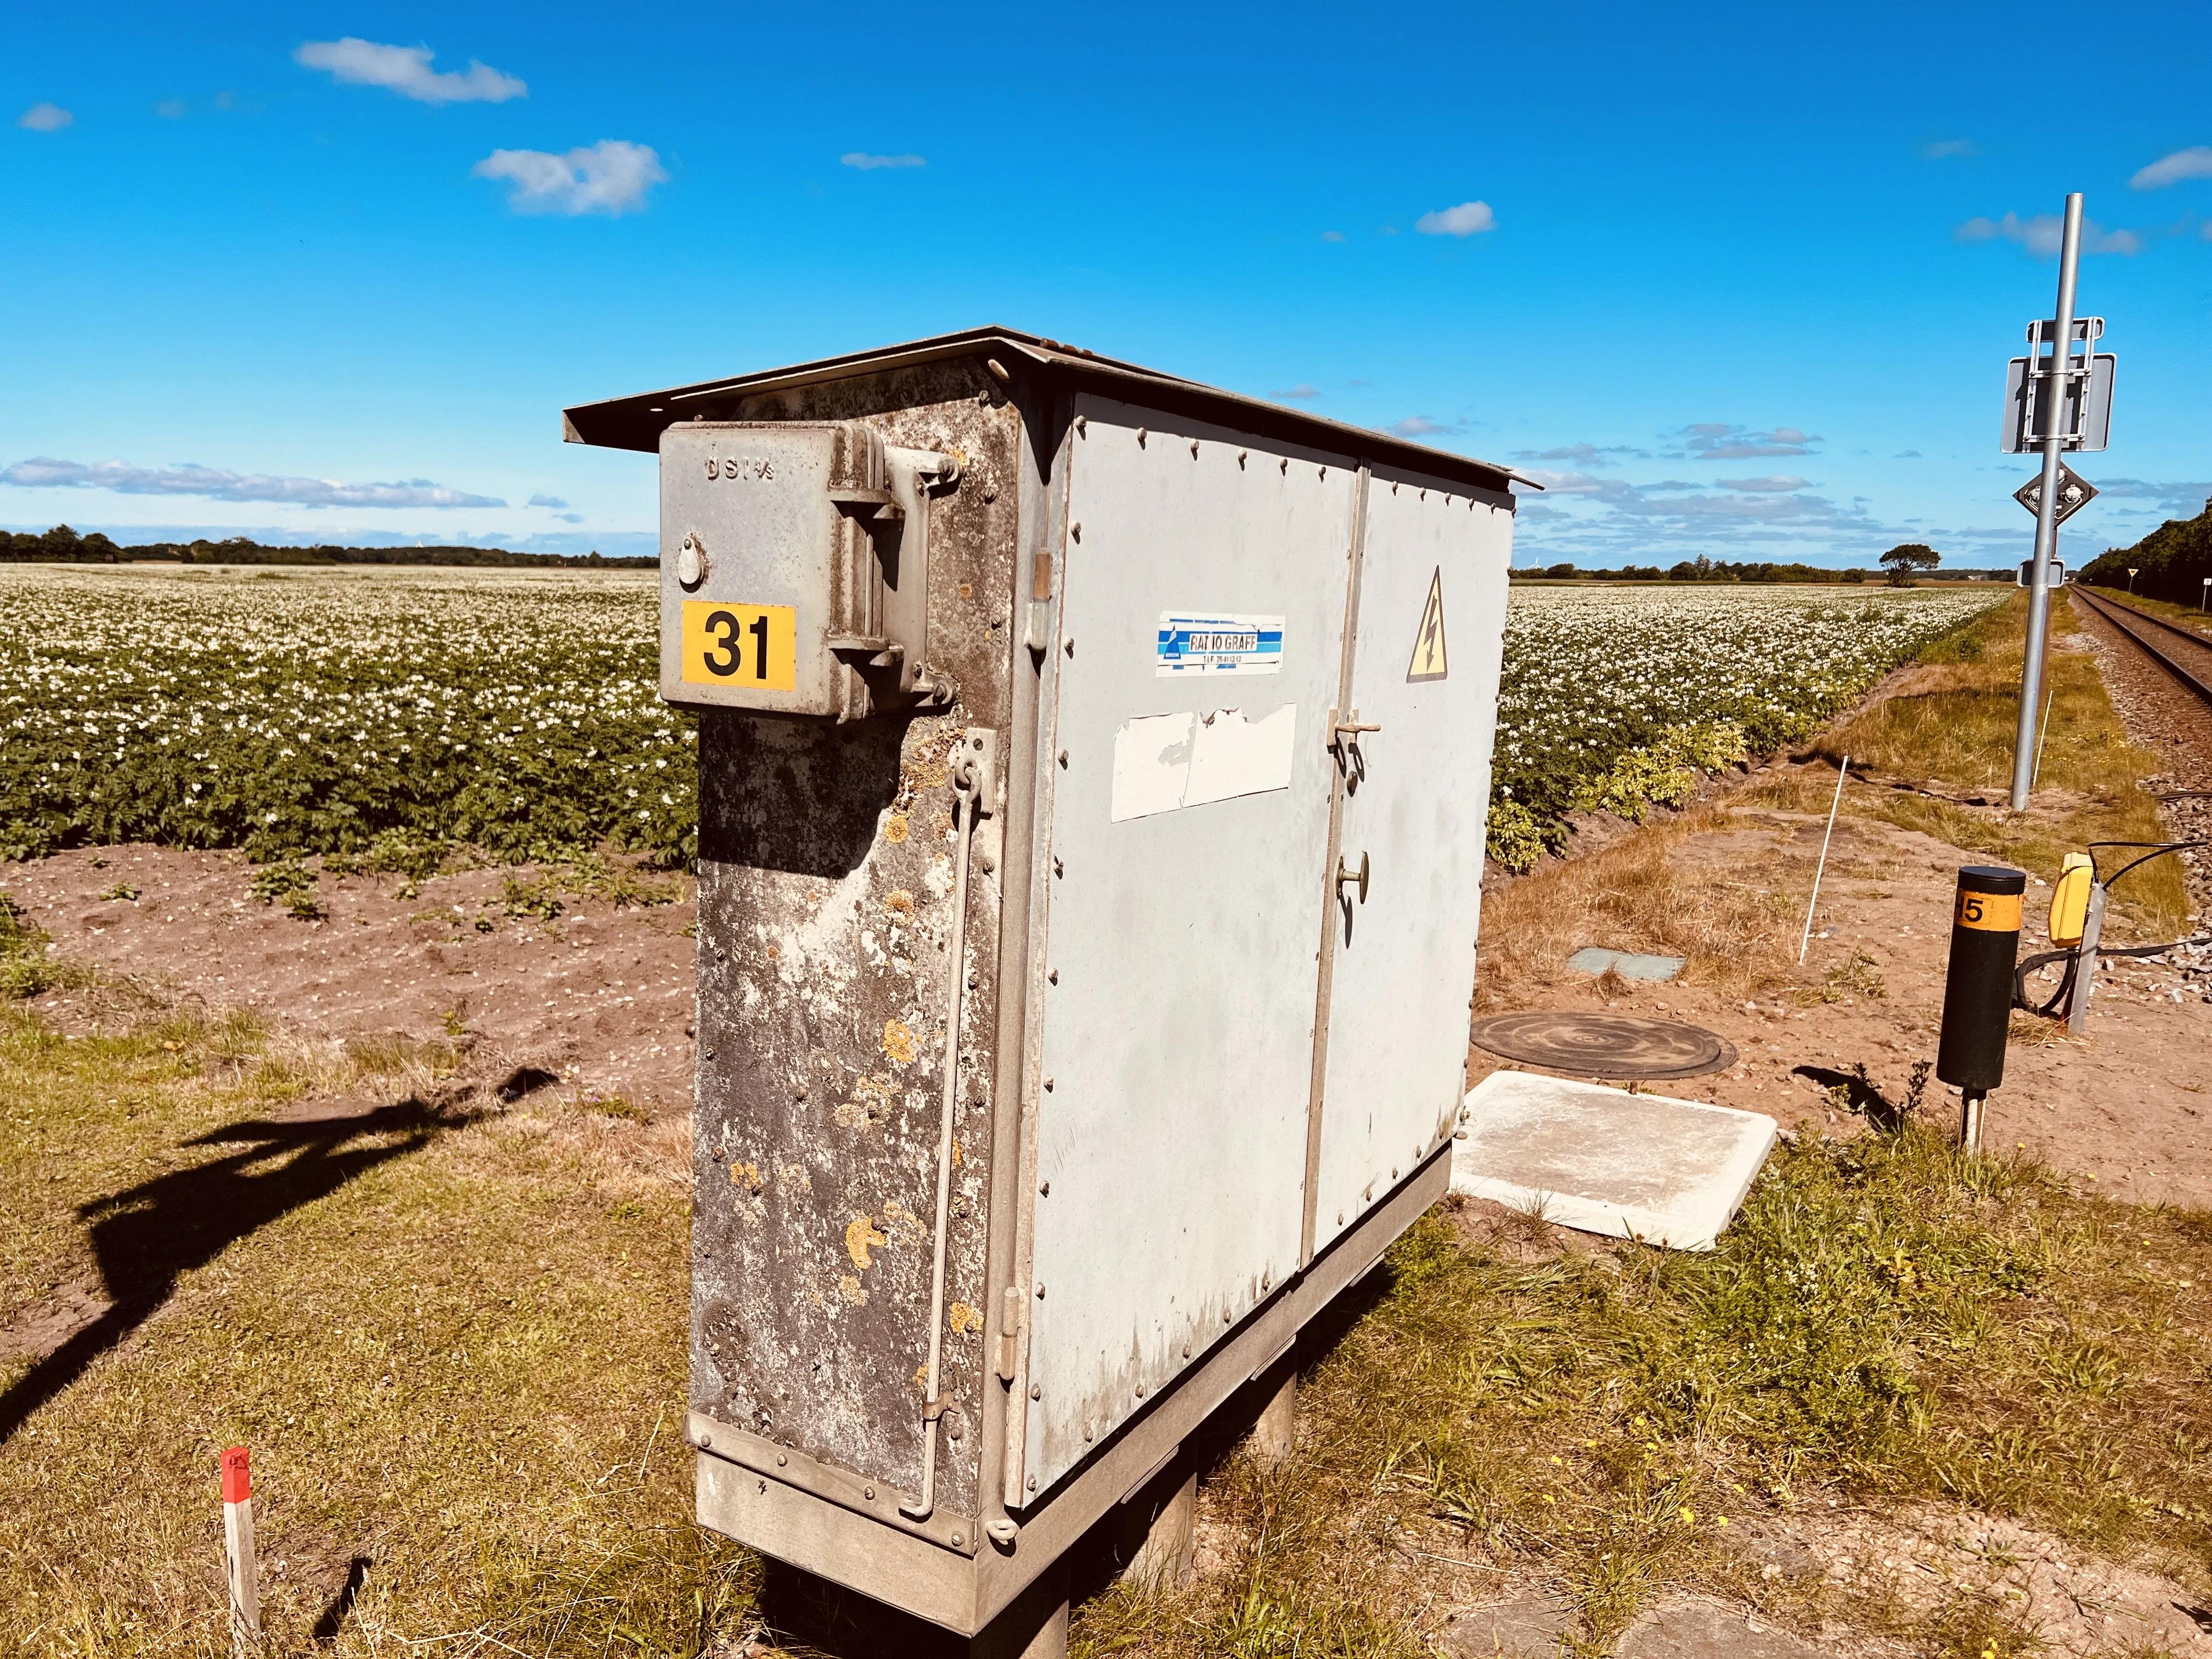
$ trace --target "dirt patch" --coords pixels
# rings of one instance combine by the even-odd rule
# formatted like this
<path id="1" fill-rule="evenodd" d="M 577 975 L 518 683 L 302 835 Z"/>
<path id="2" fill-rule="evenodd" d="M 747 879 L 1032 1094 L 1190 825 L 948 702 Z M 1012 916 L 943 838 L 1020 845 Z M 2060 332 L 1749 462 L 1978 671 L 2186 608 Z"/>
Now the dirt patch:
<path id="1" fill-rule="evenodd" d="M 571 892 L 552 900 L 544 872 L 525 867 L 482 869 L 426 878 L 411 897 L 398 876 L 323 877 L 313 888 L 324 917 L 302 921 L 252 893 L 256 868 L 234 854 L 132 845 L 76 851 L 5 868 L 0 880 L 33 924 L 51 933 L 56 955 L 98 967 L 108 984 L 47 992 L 33 1004 L 42 1020 L 61 1031 L 80 1031 L 140 1018 L 137 1005 L 196 1001 L 211 1010 L 252 1009 L 285 1037 L 344 1043 L 357 1052 L 390 1046 L 395 1062 L 428 1044 L 465 1054 L 469 1071 L 508 1099 L 554 1083 L 590 1097 L 617 1097 L 655 1115 L 689 1110 L 693 1084 L 694 912 L 690 879 L 661 878 L 682 896 L 671 904 L 622 907 Z M 517 901 L 511 882 L 531 889 Z M 102 896 L 131 889 L 136 898 Z"/>
<path id="2" fill-rule="evenodd" d="M 1566 969 L 1565 955 L 1586 944 L 1629 950 L 1662 949 L 1668 942 L 1639 936 L 1632 905 L 1619 930 L 1607 934 L 1604 908 L 1587 911 L 1590 937 L 1560 938 L 1548 963 L 1522 960 L 1487 986 L 1483 1012 L 1601 1006 L 1681 1020 L 1715 1031 L 1737 1047 L 1738 1065 L 1662 1091 L 1768 1114 L 1790 1128 L 1813 1122 L 1832 1133 L 1856 1127 L 1829 1093 L 1863 1065 L 1874 1089 L 1892 1103 L 1905 1101 L 1915 1065 L 1935 1061 L 1956 869 L 1981 859 L 1921 833 L 1846 814 L 1837 822 L 1811 944 L 1802 968 L 1793 962 L 1826 821 L 1818 815 L 1724 805 L 1707 810 L 1708 829 L 1667 836 L 1662 863 L 1613 854 L 1622 866 L 1605 878 L 1612 890 L 1663 879 L 1677 908 L 1711 902 L 1724 923 L 1741 894 L 1785 898 L 1794 927 L 1759 912 L 1742 926 L 1743 959 L 1730 963 L 1720 936 L 1679 981 L 1650 984 L 1591 978 Z M 2071 1039 L 2051 1023 L 2023 1018 L 2008 1057 L 2005 1085 L 1989 1097 L 1985 1145 L 2022 1149 L 2116 1195 L 2146 1202 L 2212 1206 L 2212 1084 L 2203 1058 L 2212 1048 L 2212 976 L 2154 962 L 2112 961 L 2102 975 L 2087 1035 Z M 2032 884 L 2023 953 L 2050 947 L 2039 930 L 2049 889 Z M 1923 1109 L 1940 1117 L 1956 1111 L 1957 1095 L 1931 1079 L 1923 1084 Z M 1516 904 L 1559 911 L 1538 886 L 1516 886 Z M 1502 1065 L 1478 1048 L 1470 1054 L 1470 1085 Z"/>

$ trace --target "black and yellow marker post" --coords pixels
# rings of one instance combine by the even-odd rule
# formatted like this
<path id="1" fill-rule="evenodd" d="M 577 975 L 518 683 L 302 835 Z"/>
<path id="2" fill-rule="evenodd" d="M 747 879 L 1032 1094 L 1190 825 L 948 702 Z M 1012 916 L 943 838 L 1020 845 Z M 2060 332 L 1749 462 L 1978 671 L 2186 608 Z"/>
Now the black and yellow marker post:
<path id="1" fill-rule="evenodd" d="M 1936 1070 L 1939 1079 L 1960 1088 L 1962 1097 L 1961 1143 L 1969 1152 L 1978 1152 L 1984 1096 L 2002 1083 L 2027 880 L 2025 872 L 2000 866 L 1964 866 L 1958 872 Z"/>

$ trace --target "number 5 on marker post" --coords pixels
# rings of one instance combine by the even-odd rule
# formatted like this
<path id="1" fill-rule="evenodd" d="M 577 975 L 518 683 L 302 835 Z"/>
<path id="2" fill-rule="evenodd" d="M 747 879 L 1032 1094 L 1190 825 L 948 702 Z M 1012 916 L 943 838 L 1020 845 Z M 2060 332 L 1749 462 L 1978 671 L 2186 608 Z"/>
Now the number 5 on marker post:
<path id="1" fill-rule="evenodd" d="M 796 608 L 685 599 L 682 608 L 682 679 L 687 683 L 752 690 L 791 691 L 795 688 L 796 648 Z"/>

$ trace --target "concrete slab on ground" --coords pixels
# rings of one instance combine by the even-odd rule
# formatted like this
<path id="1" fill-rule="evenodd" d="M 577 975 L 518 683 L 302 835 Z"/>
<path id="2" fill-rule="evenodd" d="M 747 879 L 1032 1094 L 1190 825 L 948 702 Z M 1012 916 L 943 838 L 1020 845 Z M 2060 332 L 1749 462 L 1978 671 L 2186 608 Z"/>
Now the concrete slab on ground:
<path id="1" fill-rule="evenodd" d="M 1777 1122 L 1762 1114 L 1519 1072 L 1500 1071 L 1486 1079 L 1465 1097 L 1465 1138 L 1454 1145 L 1453 1189 L 1540 1213 L 1549 1221 L 1592 1233 L 1629 1237 L 1682 1249 L 1709 1249 L 1735 1212 L 1778 1137 Z"/>
<path id="2" fill-rule="evenodd" d="M 1676 978 L 1685 965 L 1686 958 L 1625 951 L 1598 946 L 1586 946 L 1570 956 L 1567 965 L 1571 969 L 1593 975 L 1601 975 L 1609 969 L 1628 979 L 1664 981 Z"/>

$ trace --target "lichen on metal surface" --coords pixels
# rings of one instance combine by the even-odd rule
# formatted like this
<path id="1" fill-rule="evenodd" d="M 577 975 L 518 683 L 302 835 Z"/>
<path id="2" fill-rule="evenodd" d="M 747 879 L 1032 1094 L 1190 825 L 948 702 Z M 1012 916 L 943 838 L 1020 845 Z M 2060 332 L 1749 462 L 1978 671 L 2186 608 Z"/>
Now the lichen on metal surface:
<path id="1" fill-rule="evenodd" d="M 951 364 L 779 398 L 777 408 L 732 411 L 740 418 L 871 419 L 891 442 L 961 452 L 966 476 L 939 504 L 929 590 L 933 662 L 959 688 L 959 702 L 939 712 L 836 725 L 714 711 L 702 717 L 698 1073 L 691 1395 L 696 1408 L 901 1490 L 915 1491 L 921 1474 L 922 1363 L 927 1355 L 953 847 L 950 754 L 969 724 L 1003 724 L 1008 692 L 1014 493 L 990 481 L 1012 476 L 1017 446 L 1014 415 Z M 986 1376 L 981 1334 L 993 1067 L 963 1061 L 948 1224 L 947 1318 L 940 1393 L 979 1420 Z M 995 874 L 971 873 L 961 1048 L 963 1056 L 988 1053 L 996 1023 L 999 910 Z M 964 1513 L 976 1505 L 978 1437 L 939 1443 L 939 1502 Z M 941 402 L 896 408 L 933 389 Z"/>

